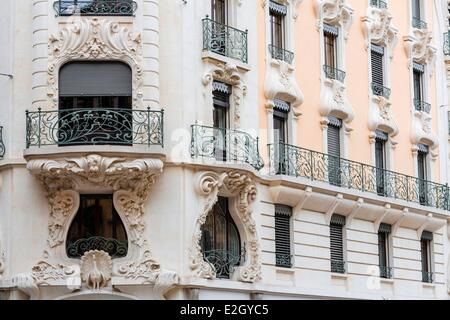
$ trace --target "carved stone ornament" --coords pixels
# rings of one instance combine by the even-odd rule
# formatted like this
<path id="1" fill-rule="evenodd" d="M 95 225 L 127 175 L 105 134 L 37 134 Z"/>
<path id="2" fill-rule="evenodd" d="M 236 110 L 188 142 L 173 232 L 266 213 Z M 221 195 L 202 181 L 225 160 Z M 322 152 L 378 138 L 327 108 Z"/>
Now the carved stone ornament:
<path id="1" fill-rule="evenodd" d="M 205 223 L 208 215 L 217 201 L 220 193 L 231 197 L 230 209 L 238 216 L 236 223 L 242 225 L 242 230 L 245 230 L 245 234 L 240 234 L 246 241 L 247 249 L 246 247 L 247 256 L 245 265 L 236 268 L 233 277 L 240 281 L 252 283 L 261 280 L 261 265 L 260 246 L 259 239 L 257 235 L 256 224 L 252 216 L 251 204 L 254 202 L 257 193 L 256 186 L 250 177 L 246 174 L 234 171 L 224 173 L 208 172 L 198 173 L 195 180 L 195 184 L 197 193 L 205 198 L 205 201 L 200 214 L 196 221 L 192 244 L 190 251 L 190 267 L 194 275 L 201 278 L 211 279 L 215 278 L 216 274 L 214 266 L 204 260 L 201 247 L 202 227 Z"/>
<path id="2" fill-rule="evenodd" d="M 432 127 L 432 119 L 431 115 L 425 112 L 414 111 L 413 121 L 411 133 L 411 142 L 415 145 L 422 143 L 429 145 L 431 149 L 436 149 L 439 144 L 438 136 L 433 132 Z"/>
<path id="3" fill-rule="evenodd" d="M 332 79 L 323 79 L 323 87 L 321 91 L 321 100 L 319 111 L 322 117 L 326 117 L 330 115 L 334 115 L 338 116 L 343 119 L 347 126 L 352 122 L 355 116 L 353 109 L 348 99 L 346 91 L 346 86 L 339 81 Z"/>
<path id="4" fill-rule="evenodd" d="M 318 18 L 318 22 L 317 24 L 320 30 L 323 26 L 323 23 L 325 23 L 336 26 L 341 28 L 344 33 L 344 38 L 347 39 L 348 37 L 348 32 L 353 21 L 353 9 L 347 4 L 347 0 L 316 0 L 316 14 Z"/>
<path id="5" fill-rule="evenodd" d="M 133 104 L 138 107 L 142 105 L 143 91 L 143 63 L 141 38 L 140 34 L 134 34 L 125 27 L 119 23 L 103 19 L 95 18 L 83 18 L 77 17 L 75 20 L 71 21 L 63 27 L 57 35 L 50 36 L 49 41 L 48 90 L 48 95 L 51 107 L 56 108 L 58 104 L 58 79 L 59 69 L 66 63 L 70 61 L 91 60 L 105 60 L 122 61 L 126 63 L 131 67 L 133 76 Z"/>
<path id="6" fill-rule="evenodd" d="M 241 75 L 238 70 L 237 66 L 229 63 L 216 62 L 212 68 L 207 72 L 203 76 L 202 82 L 205 88 L 205 96 L 209 96 L 212 100 L 212 95 L 213 89 L 212 85 L 214 80 L 222 82 L 232 86 L 233 112 L 234 116 L 233 117 L 234 129 L 240 129 L 241 110 L 243 103 L 244 98 L 247 93 L 247 86 L 243 81 Z"/>
<path id="7" fill-rule="evenodd" d="M 300 108 L 304 101 L 304 97 L 297 82 L 295 74 L 295 69 L 289 64 L 283 61 L 271 59 L 266 73 L 265 86 L 265 95 L 268 101 L 268 104 L 273 107 L 275 99 L 280 99 L 290 103 L 294 116 L 297 117 L 302 114 Z"/>
<path id="8" fill-rule="evenodd" d="M 431 77 L 432 73 L 433 74 L 436 56 L 437 49 L 431 43 L 433 38 L 432 31 L 426 30 L 413 29 L 413 30 L 409 36 L 404 37 L 404 41 L 405 49 L 407 55 L 409 59 L 408 67 L 411 68 L 414 61 L 415 62 L 426 65 L 429 67 L 427 70 Z"/>
<path id="9" fill-rule="evenodd" d="M 112 270 L 112 260 L 109 254 L 104 251 L 94 250 L 86 252 L 82 257 L 81 260 L 81 277 L 82 281 L 86 283 L 88 288 L 90 289 L 99 291 L 102 288 L 107 286 L 111 278 Z"/>
<path id="10" fill-rule="evenodd" d="M 363 26 L 363 30 L 365 35 L 366 41 L 366 47 L 368 50 L 371 43 L 387 48 L 390 58 L 392 58 L 395 47 L 398 41 L 398 31 L 392 24 L 392 16 L 387 9 L 381 9 L 373 6 L 369 6 L 367 10 L 367 16 L 362 18 Z"/>
<path id="11" fill-rule="evenodd" d="M 398 135 L 399 129 L 393 116 L 391 108 L 391 104 L 388 100 L 381 96 L 373 96 L 369 104 L 369 118 L 368 125 L 370 130 L 374 132 L 379 129 L 387 132 L 390 137 L 394 137 Z"/>
<path id="12" fill-rule="evenodd" d="M 298 17 L 298 8 L 303 1 L 304 0 L 278 0 L 277 2 L 283 5 L 287 6 L 291 8 L 291 12 L 293 20 L 296 20 Z M 269 0 L 261 0 L 261 4 L 264 9 L 269 1 Z"/>
<path id="13" fill-rule="evenodd" d="M 144 233 L 145 229 L 144 215 L 145 211 L 145 204 L 148 199 L 151 187 L 162 172 L 163 164 L 160 159 L 134 159 L 107 157 L 94 154 L 75 158 L 70 158 L 54 160 L 50 159 L 30 160 L 26 166 L 38 179 L 44 187 L 50 206 L 50 214 L 48 226 L 48 250 L 45 257 L 46 261 L 41 263 L 46 264 L 49 270 L 55 270 L 49 266 L 62 266 L 55 269 L 62 269 L 65 263 L 75 263 L 67 258 L 64 245 L 70 224 L 79 207 L 79 191 L 94 187 L 113 192 L 114 205 L 126 229 L 128 237 L 128 252 L 127 257 L 113 260 L 112 275 L 130 279 L 137 270 L 130 267 L 145 256 L 147 260 L 154 261 Z M 151 272 L 134 277 L 134 284 L 152 283 L 156 279 L 168 272 L 161 269 L 158 263 L 154 262 Z M 96 255 L 96 259 L 104 259 L 103 255 Z M 98 290 L 98 283 L 91 282 L 94 286 Z M 40 270 L 36 265 L 32 270 Z M 172 277 L 176 282 L 178 277 Z M 63 277 L 63 273 L 58 273 Z M 89 257 L 92 261 L 93 257 Z"/>

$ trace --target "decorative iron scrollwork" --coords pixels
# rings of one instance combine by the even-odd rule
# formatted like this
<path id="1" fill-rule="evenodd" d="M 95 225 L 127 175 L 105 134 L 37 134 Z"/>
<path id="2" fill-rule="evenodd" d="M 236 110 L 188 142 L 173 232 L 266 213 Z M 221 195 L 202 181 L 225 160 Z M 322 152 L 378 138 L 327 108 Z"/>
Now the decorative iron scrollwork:
<path id="1" fill-rule="evenodd" d="M 60 0 L 55 2 L 54 3 L 54 8 L 58 16 L 84 15 L 97 16 L 133 16 L 138 7 L 136 1 L 124 0 Z"/>
<path id="2" fill-rule="evenodd" d="M 128 251 L 128 241 L 120 241 L 116 239 L 108 238 L 97 236 L 98 237 L 85 238 L 79 239 L 72 243 L 67 243 L 67 253 L 68 257 L 73 258 L 80 258 L 87 252 L 94 250 L 104 251 L 108 253 L 111 258 L 120 258 L 126 256 Z"/>

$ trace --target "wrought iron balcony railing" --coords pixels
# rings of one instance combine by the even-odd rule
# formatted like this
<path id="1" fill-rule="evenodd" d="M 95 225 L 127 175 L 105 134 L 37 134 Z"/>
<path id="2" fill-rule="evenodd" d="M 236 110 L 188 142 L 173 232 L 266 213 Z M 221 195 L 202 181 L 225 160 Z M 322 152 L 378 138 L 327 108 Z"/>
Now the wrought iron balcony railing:
<path id="1" fill-rule="evenodd" d="M 331 266 L 331 271 L 332 273 L 336 273 L 345 274 L 346 272 L 346 270 L 345 265 L 346 265 L 345 261 L 337 260 L 330 260 Z"/>
<path id="2" fill-rule="evenodd" d="M 381 9 L 387 9 L 388 7 L 387 3 L 385 1 L 379 0 L 371 0 L 371 2 L 370 2 L 372 7 L 375 7 Z"/>
<path id="3" fill-rule="evenodd" d="M 224 250 L 210 250 L 208 251 L 204 251 L 203 254 L 204 260 L 208 262 L 213 265 L 216 273 L 216 278 L 224 278 L 228 279 L 233 272 L 235 267 L 239 265 L 244 259 L 244 253 L 241 253 L 241 255 L 237 255 L 237 254 L 230 251 Z"/>
<path id="4" fill-rule="evenodd" d="M 380 274 L 380 278 L 391 279 L 393 278 L 393 268 L 391 267 L 384 266 L 380 266 L 379 269 Z"/>
<path id="5" fill-rule="evenodd" d="M 270 175 L 287 175 L 297 177 L 303 177 L 315 181 L 325 182 L 335 186 L 350 189 L 376 194 L 380 196 L 398 199 L 444 210 L 449 210 L 449 185 L 443 185 L 368 165 L 290 145 L 281 144 L 275 145 L 269 145 L 270 167 Z"/>
<path id="6" fill-rule="evenodd" d="M 377 96 L 381 96 L 389 100 L 391 93 L 391 89 L 376 83 L 372 83 L 371 86 L 373 95 Z"/>
<path id="7" fill-rule="evenodd" d="M 289 254 L 284 254 L 276 253 L 276 265 L 277 267 L 288 268 L 292 268 L 293 266 L 293 262 L 292 260 L 293 256 Z"/>
<path id="8" fill-rule="evenodd" d="M 97 236 L 98 237 L 85 238 L 79 239 L 74 242 L 68 242 L 66 247 L 66 251 L 69 258 L 81 258 L 84 254 L 86 252 L 93 250 L 101 250 L 106 252 L 113 258 L 117 258 L 126 257 L 128 250 L 128 241 L 120 241 L 116 239 Z"/>
<path id="9" fill-rule="evenodd" d="M 115 145 L 148 145 L 146 146 L 158 145 L 163 146 L 163 127 L 164 111 L 142 110 L 121 109 L 109 108 L 90 108 L 52 111 L 42 111 L 39 107 L 38 111 L 32 112 L 26 111 L 26 147 L 40 147 L 50 145 L 66 146 L 75 145 L 98 145 L 102 144 Z"/>
<path id="10" fill-rule="evenodd" d="M 343 83 L 344 82 L 346 77 L 346 73 L 343 71 L 336 68 L 329 66 L 325 65 L 323 66 L 325 74 L 325 75 L 327 78 L 336 80 Z"/>
<path id="11" fill-rule="evenodd" d="M 3 128 L 4 127 L 0 126 L 0 158 L 1 160 L 4 156 L 6 152 L 6 148 L 4 143 L 3 140 Z"/>
<path id="12" fill-rule="evenodd" d="M 203 51 L 209 51 L 247 63 L 248 61 L 248 31 L 243 31 L 214 21 L 207 16 L 203 21 Z"/>
<path id="13" fill-rule="evenodd" d="M 125 0 L 61 0 L 54 2 L 54 8 L 58 16 L 84 15 L 91 16 L 134 16 L 134 14 L 137 9 L 137 4 L 135 1 Z"/>
<path id="14" fill-rule="evenodd" d="M 428 27 L 427 23 L 419 18 L 415 17 L 413 17 L 412 21 L 412 25 L 414 28 L 423 30 L 428 28 Z"/>
<path id="15" fill-rule="evenodd" d="M 433 281 L 434 276 L 433 272 L 422 271 L 422 282 L 427 283 L 433 283 L 434 279 Z"/>
<path id="16" fill-rule="evenodd" d="M 222 162 L 246 163 L 259 170 L 264 166 L 263 161 L 259 153 L 258 138 L 255 139 L 245 132 L 234 130 L 196 125 L 192 125 L 191 152 L 191 156 L 195 158 L 201 157 L 212 158 Z"/>
<path id="17" fill-rule="evenodd" d="M 444 38 L 443 36 L 444 41 L 443 48 L 444 55 L 450 56 L 450 32 L 446 32 L 448 33 L 444 33 Z"/>
<path id="18" fill-rule="evenodd" d="M 290 51 L 283 49 L 270 44 L 269 47 L 269 52 L 271 53 L 271 57 L 274 59 L 278 60 L 283 61 L 289 64 L 292 64 L 294 59 L 294 53 Z"/>
<path id="19" fill-rule="evenodd" d="M 417 99 L 414 99 L 414 102 L 415 110 L 420 111 L 427 112 L 425 113 L 430 113 L 431 111 L 431 104 L 428 103 Z"/>

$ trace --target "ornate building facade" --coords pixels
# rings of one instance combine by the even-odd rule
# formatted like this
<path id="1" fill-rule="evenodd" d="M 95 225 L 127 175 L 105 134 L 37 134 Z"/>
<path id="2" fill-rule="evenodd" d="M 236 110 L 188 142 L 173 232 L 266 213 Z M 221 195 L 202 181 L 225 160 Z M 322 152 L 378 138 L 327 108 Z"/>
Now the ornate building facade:
<path id="1" fill-rule="evenodd" d="M 448 100 L 448 57 L 442 49 L 447 43 L 448 13 L 446 0 L 92 0 L 4 0 L 5 18 L 0 20 L 0 39 L 5 49 L 0 52 L 0 299 L 449 299 L 449 236 L 450 206 L 447 110 Z"/>

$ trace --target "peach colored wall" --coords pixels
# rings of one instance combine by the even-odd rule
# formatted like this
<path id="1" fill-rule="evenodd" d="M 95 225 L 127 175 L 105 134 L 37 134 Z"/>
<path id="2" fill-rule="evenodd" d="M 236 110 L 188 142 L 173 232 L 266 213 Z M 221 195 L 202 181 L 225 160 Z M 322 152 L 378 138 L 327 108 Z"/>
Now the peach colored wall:
<path id="1" fill-rule="evenodd" d="M 316 0 L 304 0 L 298 9 L 299 16 L 295 25 L 295 60 L 297 81 L 306 99 L 302 107 L 303 114 L 298 120 L 298 146 L 319 151 L 323 151 L 322 132 L 320 123 L 321 117 L 319 113 L 320 93 L 320 76 L 322 68 L 320 57 L 320 37 L 317 27 L 317 17 L 315 12 Z M 351 124 L 353 130 L 348 139 L 349 159 L 369 164 L 372 163 L 368 124 L 369 96 L 369 63 L 368 52 L 365 47 L 365 40 L 361 18 L 365 16 L 367 12 L 368 0 L 347 0 L 348 4 L 354 9 L 353 23 L 349 31 L 349 37 L 346 44 L 347 95 L 355 113 L 355 118 Z M 409 34 L 411 22 L 410 4 L 408 0 L 389 1 L 389 10 L 393 17 L 393 25 L 399 30 L 398 37 L 398 42 L 393 54 L 390 67 L 390 81 L 392 92 L 391 98 L 392 104 L 391 108 L 400 131 L 394 140 L 399 143 L 393 153 L 393 170 L 399 172 L 410 175 L 414 175 L 414 163 L 411 148 L 412 104 L 411 71 L 408 67 L 408 60 L 405 49 L 403 38 Z M 258 37 L 259 67 L 259 84 L 261 95 L 261 129 L 267 128 L 267 119 L 265 107 L 264 87 L 266 54 L 264 9 L 261 6 L 258 12 L 259 33 Z M 437 134 L 436 105 L 436 91 L 435 76 L 429 80 L 430 103 L 432 103 L 433 129 Z M 432 1 L 426 1 L 427 7 L 427 22 L 432 27 L 433 12 Z M 433 180 L 439 181 L 439 165 L 437 160 L 433 168 L 434 175 Z M 267 138 L 262 136 L 263 143 Z"/>

